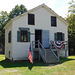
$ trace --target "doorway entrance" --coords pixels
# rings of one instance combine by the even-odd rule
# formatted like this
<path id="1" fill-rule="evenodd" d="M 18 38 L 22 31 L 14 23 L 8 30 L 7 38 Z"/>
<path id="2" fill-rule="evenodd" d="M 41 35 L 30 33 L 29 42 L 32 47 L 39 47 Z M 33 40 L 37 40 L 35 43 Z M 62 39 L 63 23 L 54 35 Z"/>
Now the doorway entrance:
<path id="1" fill-rule="evenodd" d="M 42 42 L 42 30 L 35 30 L 35 41 L 38 41 L 39 40 L 41 44 Z M 38 48 L 38 44 L 38 42 L 36 42 L 34 43 L 37 44 L 36 46 L 35 44 L 35 49 L 36 48 Z"/>

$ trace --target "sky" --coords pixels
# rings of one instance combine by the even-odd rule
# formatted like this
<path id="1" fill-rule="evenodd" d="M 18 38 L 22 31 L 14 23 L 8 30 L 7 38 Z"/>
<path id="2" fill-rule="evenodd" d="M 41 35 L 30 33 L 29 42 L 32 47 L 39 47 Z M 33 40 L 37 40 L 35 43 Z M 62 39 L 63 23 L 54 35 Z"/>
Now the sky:
<path id="1" fill-rule="evenodd" d="M 3 11 L 7 11 L 8 13 L 18 4 L 19 5 L 23 4 L 28 10 L 32 9 L 44 3 L 45 4 L 50 8 L 56 12 L 59 16 L 66 17 L 66 16 L 68 12 L 68 8 L 69 6 L 68 2 L 72 1 L 70 0 L 0 0 L 0 13 L 3 9 Z"/>

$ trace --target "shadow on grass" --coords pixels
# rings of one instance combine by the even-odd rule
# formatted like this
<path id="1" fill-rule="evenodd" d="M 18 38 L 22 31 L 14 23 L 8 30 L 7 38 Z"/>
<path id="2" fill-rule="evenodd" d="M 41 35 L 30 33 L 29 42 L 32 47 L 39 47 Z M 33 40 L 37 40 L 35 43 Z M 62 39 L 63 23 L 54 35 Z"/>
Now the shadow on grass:
<path id="1" fill-rule="evenodd" d="M 75 60 L 75 57 L 74 59 L 70 58 L 68 58 L 60 57 L 60 63 L 59 61 L 60 64 L 68 61 Z"/>
<path id="2" fill-rule="evenodd" d="M 34 61 L 34 62 L 33 66 L 29 61 L 20 61 L 12 62 L 8 60 L 2 60 L 1 62 L 0 60 L 0 65 L 4 67 L 4 68 L 8 68 L 21 67 L 28 67 L 29 71 L 30 70 L 35 66 L 47 66 L 51 64 L 46 64 L 42 61 Z M 60 64 L 68 61 L 75 60 L 75 59 L 66 58 L 68 59 L 61 57 L 60 60 L 60 62 L 56 63 L 53 64 L 55 65 Z"/>
<path id="3" fill-rule="evenodd" d="M 47 66 L 47 64 L 46 64 L 42 61 L 34 61 L 34 64 L 32 64 L 28 61 L 18 61 L 12 62 L 8 60 L 2 60 L 1 62 L 0 60 L 0 65 L 4 67 L 4 68 L 8 68 L 21 67 L 28 67 L 29 71 L 30 70 L 34 67 L 32 66 Z"/>

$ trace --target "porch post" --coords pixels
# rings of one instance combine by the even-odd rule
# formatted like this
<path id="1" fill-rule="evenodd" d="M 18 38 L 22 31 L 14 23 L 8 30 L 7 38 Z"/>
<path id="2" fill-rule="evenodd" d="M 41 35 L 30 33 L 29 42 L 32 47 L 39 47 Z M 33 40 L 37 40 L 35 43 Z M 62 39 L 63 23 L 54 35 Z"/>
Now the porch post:
<path id="1" fill-rule="evenodd" d="M 59 49 L 57 49 L 58 61 L 59 59 Z"/>
<path id="2" fill-rule="evenodd" d="M 67 56 L 68 46 L 68 40 L 67 42 L 67 46 L 65 50 L 65 58 L 67 58 L 68 54 Z"/>
<path id="3" fill-rule="evenodd" d="M 45 59 L 46 57 L 46 49 L 45 51 Z"/>
<path id="4" fill-rule="evenodd" d="M 31 41 L 31 50 L 33 59 L 34 59 L 34 55 L 33 46 L 33 41 Z"/>
<path id="5" fill-rule="evenodd" d="M 38 42 L 38 50 L 40 48 L 39 45 L 39 39 Z M 39 52 L 39 62 L 40 60 L 40 50 Z"/>
<path id="6" fill-rule="evenodd" d="M 65 52 L 65 58 L 67 58 L 67 49 Z"/>

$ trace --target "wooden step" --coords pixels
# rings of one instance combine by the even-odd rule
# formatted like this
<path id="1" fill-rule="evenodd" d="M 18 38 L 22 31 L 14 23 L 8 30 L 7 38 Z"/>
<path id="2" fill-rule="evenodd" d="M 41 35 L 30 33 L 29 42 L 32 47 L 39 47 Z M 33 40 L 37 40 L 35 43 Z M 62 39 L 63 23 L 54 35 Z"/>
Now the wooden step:
<path id="1" fill-rule="evenodd" d="M 54 55 L 50 49 L 46 49 L 46 58 L 45 55 L 45 49 L 44 51 L 41 47 L 40 50 L 40 52 L 41 50 L 40 55 L 45 63 L 54 63 L 59 62 L 55 55 Z M 39 51 L 39 48 L 35 48 L 34 51 Z"/>

